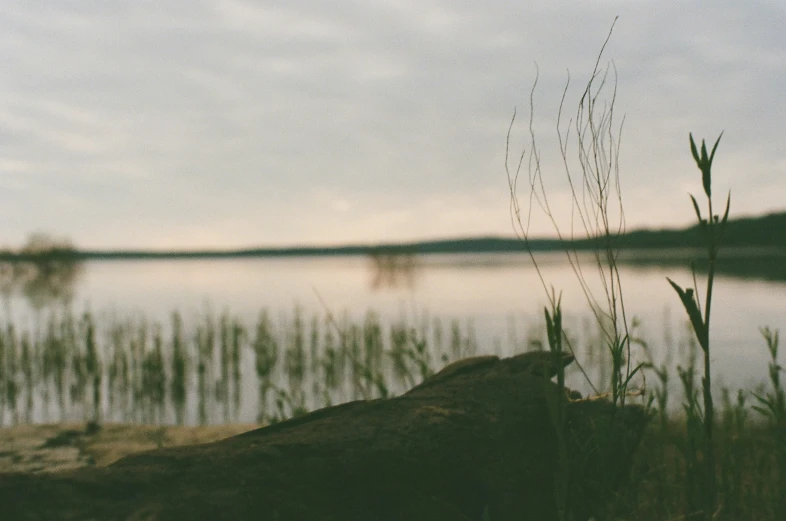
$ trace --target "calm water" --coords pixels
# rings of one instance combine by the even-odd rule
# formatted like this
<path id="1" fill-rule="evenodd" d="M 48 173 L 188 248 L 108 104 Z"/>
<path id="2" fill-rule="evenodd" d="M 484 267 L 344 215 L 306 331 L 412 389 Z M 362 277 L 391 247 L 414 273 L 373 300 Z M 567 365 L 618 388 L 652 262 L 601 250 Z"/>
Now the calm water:
<path id="1" fill-rule="evenodd" d="M 77 314 L 90 309 L 99 328 L 113 317 L 141 316 L 168 324 L 173 310 L 180 310 L 187 325 L 206 313 L 227 311 L 252 327 L 263 307 L 282 321 L 298 306 L 306 317 L 330 312 L 336 316 L 346 315 L 360 322 L 369 310 L 375 311 L 383 324 L 405 318 L 413 322 L 434 316 L 448 323 L 455 319 L 465 328 L 473 328 L 479 353 L 509 354 L 520 349 L 527 335 L 538 334 L 547 300 L 544 288 L 527 254 L 469 254 L 465 255 L 435 255 L 412 259 L 371 259 L 367 257 L 345 257 L 215 260 L 106 261 L 86 262 L 73 290 L 72 308 Z M 716 381 L 730 387 L 751 389 L 766 378 L 768 355 L 758 327 L 786 327 L 786 283 L 722 277 L 716 278 L 711 333 Z M 680 362 L 679 346 L 686 337 L 684 312 L 665 277 L 669 277 L 684 286 L 691 281 L 690 271 L 679 267 L 621 267 L 627 314 L 642 322 L 637 335 L 647 341 L 657 362 Z M 590 309 L 573 272 L 561 253 L 539 255 L 543 279 L 561 293 L 568 331 L 586 345 L 590 336 Z M 35 327 L 29 299 L 17 294 L 10 299 L 10 311 L 15 323 Z M 235 421 L 253 421 L 256 414 L 256 383 L 243 384 L 250 386 L 248 403 L 242 403 Z M 604 298 L 596 271 L 588 261 L 584 273 L 598 300 Z M 253 359 L 243 359 L 243 372 L 253 374 Z"/>

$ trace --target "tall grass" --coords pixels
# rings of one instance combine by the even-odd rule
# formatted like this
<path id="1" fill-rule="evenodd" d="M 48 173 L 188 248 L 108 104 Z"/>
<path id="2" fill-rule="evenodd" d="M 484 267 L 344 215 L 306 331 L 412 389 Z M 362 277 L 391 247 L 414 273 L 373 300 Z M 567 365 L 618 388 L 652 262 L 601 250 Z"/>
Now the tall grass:
<path id="1" fill-rule="evenodd" d="M 644 398 L 644 405 L 659 417 L 659 437 L 648 440 L 661 445 L 646 447 L 645 457 L 658 454 L 668 470 L 647 486 L 667 508 L 657 508 L 657 517 L 639 510 L 635 477 L 622 495 L 626 515 L 636 511 L 636 519 L 786 519 L 786 490 L 784 392 L 780 382 L 781 367 L 777 361 L 779 335 L 768 328 L 761 329 L 771 356 L 769 374 L 772 390 L 752 393 L 739 390 L 734 402 L 728 389 L 724 389 L 722 422 L 718 424 L 713 397 L 710 334 L 711 307 L 716 266 L 729 214 L 730 194 L 722 216 L 714 214 L 711 185 L 712 167 L 720 136 L 709 154 L 704 140 L 698 149 L 691 133 L 689 140 L 691 154 L 701 174 L 702 186 L 707 199 L 707 217 L 703 217 L 696 197 L 690 197 L 706 246 L 707 277 L 703 308 L 700 302 L 695 269 L 691 289 L 666 279 L 678 295 L 703 356 L 701 384 L 696 386 L 695 348 L 687 365 L 676 367 L 684 395 L 682 435 L 675 435 L 673 418 L 668 413 L 670 375 L 665 365 L 657 367 L 649 359 L 634 363 L 632 346 L 640 345 L 643 359 L 650 354 L 647 343 L 634 336 L 635 322 L 628 319 L 618 264 L 617 240 L 625 229 L 618 161 L 622 124 L 615 127 L 616 69 L 611 65 L 599 70 L 599 64 L 614 27 L 613 23 L 578 103 L 575 119 L 576 162 L 568 158 L 572 118 L 565 129 L 561 123 L 570 80 L 563 92 L 556 124 L 560 153 L 572 203 L 570 210 L 587 240 L 594 245 L 595 258 L 592 266 L 583 265 L 574 247 L 574 221 L 568 234 L 562 232 L 552 211 L 543 179 L 543 166 L 534 131 L 534 97 L 537 75 L 530 94 L 529 151 L 523 150 L 514 165 L 510 164 L 510 138 L 516 118 L 515 110 L 507 133 L 505 170 L 509 181 L 511 218 L 515 230 L 528 246 L 533 207 L 537 205 L 552 224 L 600 331 L 604 332 L 603 344 L 610 356 L 611 388 L 606 392 L 613 404 L 625 407 L 626 397 L 638 394 Z M 564 342 L 572 350 L 569 334 L 560 331 L 561 306 L 554 289 L 547 285 L 530 248 L 530 254 L 551 306 L 545 312 L 550 351 L 559 353 Z M 573 519 L 565 493 L 572 476 L 559 451 L 554 489 L 560 520 Z M 631 379 L 649 369 L 660 385 L 653 390 L 630 393 Z M 769 421 L 770 428 L 747 430 L 749 410 L 746 405 L 751 394 L 758 404 L 752 408 Z M 558 439 L 565 434 L 560 401 L 549 404 Z M 745 491 L 754 481 L 760 487 L 763 509 L 751 504 Z M 765 471 L 765 486 L 751 476 L 748 460 L 759 457 L 759 468 Z M 526 164 L 528 193 L 525 205 L 520 202 L 518 191 L 520 176 Z M 597 276 L 604 294 L 600 299 L 591 291 L 587 276 L 591 269 Z M 673 481 L 681 477 L 682 489 L 676 494 L 659 480 Z M 611 73 L 614 79 L 612 92 L 605 99 L 602 92 Z M 766 442 L 758 447 L 758 436 L 766 436 Z M 723 429 L 722 441 L 716 438 L 717 429 Z M 606 390 L 600 385 L 592 385 L 597 392 Z M 668 497 L 679 497 L 679 507 Z M 579 176 L 572 174 L 577 163 Z M 613 505 L 607 515 L 612 517 Z"/>
<path id="2" fill-rule="evenodd" d="M 544 278 L 529 243 L 533 205 L 537 204 L 551 223 L 602 336 L 601 344 L 608 353 L 611 364 L 609 396 L 613 405 L 624 407 L 629 394 L 629 385 L 644 365 L 632 363 L 632 327 L 628 318 L 618 260 L 620 249 L 617 239 L 626 231 L 619 173 L 619 150 L 624 118 L 617 125 L 615 108 L 616 94 L 616 69 L 611 65 L 602 70 L 600 63 L 616 22 L 616 17 L 598 55 L 594 67 L 578 101 L 575 116 L 564 125 L 563 117 L 570 80 L 569 76 L 560 101 L 557 119 L 557 134 L 560 155 L 570 195 L 572 220 L 569 233 L 563 232 L 551 207 L 543 178 L 544 170 L 534 128 L 534 94 L 538 83 L 537 75 L 529 95 L 529 153 L 524 148 L 514 165 L 510 165 L 510 139 L 516 116 L 515 110 L 507 132 L 505 169 L 509 184 L 511 217 L 514 229 L 526 245 L 549 302 L 545 312 L 549 347 L 555 358 L 560 356 L 564 343 L 573 355 L 577 355 L 570 338 L 561 327 L 561 301 Z M 564 376 L 559 372 L 557 400 L 548 400 L 549 412 L 558 440 L 554 493 L 560 521 L 570 521 L 580 514 L 571 510 L 568 492 L 574 477 L 567 459 L 565 441 L 567 427 L 564 411 Z M 589 239 L 594 246 L 593 264 L 588 267 L 583 263 L 575 246 L 575 224 L 581 229 L 581 238 Z M 599 435 L 597 448 L 608 459 L 614 458 L 615 446 L 613 436 Z M 525 208 L 519 201 L 518 187 L 526 159 L 528 196 Z M 582 366 L 585 378 L 597 395 L 603 389 L 591 379 Z M 603 294 L 592 291 L 591 274 L 597 276 Z M 572 160 L 571 131 L 575 131 L 576 158 Z M 613 75 L 612 91 L 606 99 L 606 90 L 609 74 Z"/>
<path id="3" fill-rule="evenodd" d="M 556 306 L 555 292 L 544 278 L 529 244 L 534 205 L 538 206 L 550 223 L 562 247 L 599 330 L 603 335 L 603 343 L 611 356 L 611 397 L 614 404 L 624 405 L 629 384 L 641 367 L 631 365 L 632 340 L 618 263 L 619 252 L 618 239 L 626 230 L 619 175 L 619 149 L 624 118 L 617 124 L 615 108 L 616 94 L 616 69 L 611 66 L 601 69 L 600 62 L 613 30 L 613 23 L 578 102 L 575 117 L 565 123 L 563 119 L 570 82 L 569 76 L 560 101 L 557 122 L 559 151 L 570 196 L 572 220 L 569 232 L 563 231 L 551 206 L 544 181 L 544 169 L 534 127 L 534 96 L 538 82 L 537 74 L 529 96 L 528 152 L 525 146 L 515 163 L 511 164 L 510 141 L 517 115 L 515 110 L 507 132 L 505 168 L 510 192 L 511 219 L 515 232 L 525 243 L 552 309 Z M 587 267 L 573 241 L 580 238 L 591 239 L 596 247 L 592 250 L 593 264 Z M 520 200 L 518 191 L 525 165 L 527 170 L 526 186 L 528 193 L 524 205 Z M 576 158 L 571 155 L 571 132 L 575 132 Z M 593 290 L 593 273 L 600 283 L 602 295 Z M 612 92 L 605 98 L 609 75 L 613 76 Z M 570 339 L 566 337 L 566 348 L 574 352 Z M 597 393 L 599 388 L 586 377 Z"/>

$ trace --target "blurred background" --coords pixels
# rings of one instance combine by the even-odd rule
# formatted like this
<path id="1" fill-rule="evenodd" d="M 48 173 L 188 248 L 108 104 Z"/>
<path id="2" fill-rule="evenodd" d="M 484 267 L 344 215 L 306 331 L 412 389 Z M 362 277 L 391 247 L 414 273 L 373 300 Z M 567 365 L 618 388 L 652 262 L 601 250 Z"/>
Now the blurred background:
<path id="1" fill-rule="evenodd" d="M 714 326 L 719 386 L 754 387 L 764 380 L 769 356 L 758 328 L 784 326 L 784 202 L 786 198 L 786 31 L 786 9 L 781 2 L 506 2 L 278 2 L 173 0 L 166 2 L 8 2 L 0 11 L 0 244 L 5 246 L 0 270 L 3 326 L 0 342 L 0 423 L 94 417 L 126 421 L 208 423 L 251 421 L 359 397 L 400 392 L 449 359 L 480 353 L 507 354 L 543 346 L 542 311 L 550 285 L 562 292 L 568 330 L 588 358 L 604 350 L 583 292 L 560 246 L 546 241 L 539 248 L 540 277 L 514 234 L 505 164 L 507 134 L 515 108 L 518 117 L 510 133 L 510 158 L 531 157 L 533 130 L 554 223 L 530 198 L 526 181 L 519 190 L 531 237 L 548 239 L 577 225 L 565 166 L 577 167 L 574 148 L 562 159 L 556 124 L 575 146 L 577 107 L 616 15 L 620 16 L 598 65 L 608 75 L 598 102 L 598 114 L 614 106 L 612 125 L 626 230 L 685 229 L 696 222 L 688 193 L 703 197 L 700 175 L 690 155 L 688 133 L 712 143 L 724 131 L 712 171 L 716 211 L 731 190 L 731 218 L 752 217 L 730 239 L 731 252 L 717 282 Z M 621 267 L 629 318 L 636 318 L 639 358 L 673 366 L 690 359 L 691 339 L 682 310 L 665 276 L 688 286 L 700 236 L 691 228 L 679 236 L 655 233 L 632 243 Z M 369 375 L 378 370 L 388 378 L 383 386 Z M 590 284 L 602 298 L 600 280 Z"/>

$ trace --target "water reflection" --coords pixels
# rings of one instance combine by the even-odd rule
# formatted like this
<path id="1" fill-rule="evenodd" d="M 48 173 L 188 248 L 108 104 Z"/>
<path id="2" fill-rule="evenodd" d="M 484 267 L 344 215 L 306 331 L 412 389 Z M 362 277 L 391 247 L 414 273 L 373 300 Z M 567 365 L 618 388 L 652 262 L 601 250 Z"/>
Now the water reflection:
<path id="1" fill-rule="evenodd" d="M 398 253 L 377 251 L 369 255 L 371 275 L 370 288 L 375 291 L 386 289 L 413 289 L 417 280 L 418 263 L 415 255 L 411 253 Z"/>
<path id="2" fill-rule="evenodd" d="M 786 250 L 775 248 L 727 248 L 720 251 L 716 266 L 717 273 L 739 279 L 774 281 L 781 282 L 786 281 Z M 667 250 L 623 250 L 618 258 L 622 264 L 634 267 L 651 268 L 668 268 L 677 267 L 688 268 L 692 266 L 700 273 L 706 273 L 708 268 L 705 249 L 684 248 Z"/>
<path id="3" fill-rule="evenodd" d="M 314 258 L 84 262 L 84 275 L 78 267 L 74 304 L 45 306 L 36 316 L 13 269 L 24 273 L 23 264 L 4 263 L 0 269 L 0 291 L 12 292 L 9 314 L 0 323 L 0 416 L 6 423 L 99 417 L 106 421 L 217 423 L 279 418 L 304 410 L 387 392 L 395 394 L 421 380 L 426 361 L 434 369 L 455 358 L 475 353 L 507 355 L 544 346 L 542 285 L 526 254 L 429 255 L 415 259 L 355 256 Z M 782 329 L 786 284 L 719 276 L 713 326 L 715 382 L 731 388 L 753 389 L 766 377 L 767 351 L 757 328 L 764 325 Z M 650 267 L 623 265 L 627 307 L 643 325 L 638 335 L 651 347 L 653 364 L 670 366 L 671 383 L 680 384 L 674 365 L 686 366 L 682 354 L 684 314 L 664 277 L 690 281 L 690 271 L 683 265 Z M 537 253 L 543 278 L 564 293 L 565 325 L 585 352 L 578 357 L 586 367 L 608 367 L 596 359 L 605 352 L 592 330 L 583 293 L 575 286 L 575 274 L 559 253 Z M 51 290 L 48 298 L 67 298 L 73 287 L 65 291 Z M 599 371 L 590 380 L 601 383 L 606 376 Z M 406 285 L 409 279 L 414 289 L 395 289 Z"/>
<path id="4" fill-rule="evenodd" d="M 43 235 L 34 235 L 19 252 L 2 251 L 0 263 L 0 293 L 7 305 L 14 296 L 21 295 L 27 300 L 32 309 L 39 311 L 49 306 L 70 303 L 73 299 L 78 282 L 83 270 L 82 262 L 76 257 L 74 247 L 68 241 L 58 241 Z"/>

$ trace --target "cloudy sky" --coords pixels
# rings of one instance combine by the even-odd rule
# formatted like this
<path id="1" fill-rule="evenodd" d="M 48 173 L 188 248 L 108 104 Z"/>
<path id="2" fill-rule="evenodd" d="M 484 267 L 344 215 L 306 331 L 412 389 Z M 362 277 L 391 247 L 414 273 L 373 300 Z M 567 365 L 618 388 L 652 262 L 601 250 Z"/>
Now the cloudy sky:
<path id="1" fill-rule="evenodd" d="M 33 230 L 69 237 L 81 248 L 172 248 L 377 242 L 474 235 L 511 235 L 508 188 L 504 169 L 505 137 L 514 107 L 520 111 L 512 142 L 515 155 L 530 148 L 527 129 L 529 90 L 539 69 L 534 121 L 546 185 L 556 214 L 569 215 L 567 185 L 555 135 L 558 104 L 569 70 L 571 75 L 564 120 L 574 117 L 579 96 L 615 16 L 620 15 L 600 65 L 616 65 L 615 126 L 625 118 L 618 162 L 628 227 L 686 225 L 693 216 L 687 193 L 701 194 L 699 176 L 688 151 L 688 132 L 711 141 L 725 130 L 716 158 L 714 189 L 719 198 L 732 191 L 732 215 L 758 214 L 786 209 L 786 3 L 779 1 L 543 1 L 387 0 L 341 1 L 291 0 L 281 2 L 231 0 L 101 1 L 7 0 L 0 11 L 0 244 L 20 245 Z M 533 233 L 550 234 L 546 219 L 535 217 Z"/>

